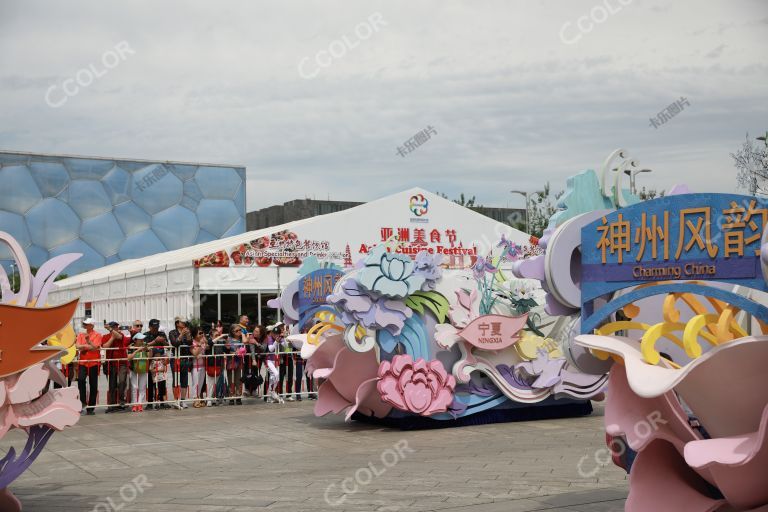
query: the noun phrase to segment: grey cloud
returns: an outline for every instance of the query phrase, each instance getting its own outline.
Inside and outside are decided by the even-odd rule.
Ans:
[[[767,13],[754,6],[741,10],[728,1],[708,3],[695,12],[696,2],[654,2],[664,14],[633,5],[587,34],[572,48],[557,38],[562,23],[589,12],[595,1],[567,3],[488,2],[481,7],[469,2],[427,2],[415,8],[406,2],[306,3],[287,5],[234,2],[215,7],[203,2],[130,3],[117,10],[86,1],[47,5],[35,1],[13,6],[14,15],[0,22],[0,57],[10,60],[12,72],[0,77],[0,108],[15,125],[3,127],[3,148],[10,149],[243,164],[248,168],[248,207],[256,208],[308,195],[365,200],[416,185],[454,195],[462,191],[476,195],[484,205],[508,204],[510,188],[535,190],[548,180],[559,190],[569,175],[589,167],[596,168],[615,147],[625,147],[655,173],[642,177],[642,184],[665,188],[685,180],[705,190],[734,190],[735,181],[728,153],[738,147],[746,130],[755,133],[766,130],[768,68],[764,63],[764,25],[753,24]],[[119,40],[127,40],[137,53],[58,109],[49,109],[42,100],[46,88],[90,63]],[[381,12],[389,25],[328,66],[313,80],[303,80],[296,69],[301,58],[314,56],[374,12]],[[692,105],[658,130],[649,127],[649,118],[681,96],[688,97]],[[439,133],[404,159],[395,148],[429,123]],[[728,31],[728,45],[716,32],[719,22],[741,27],[743,31]],[[729,60],[707,58],[715,50]]]

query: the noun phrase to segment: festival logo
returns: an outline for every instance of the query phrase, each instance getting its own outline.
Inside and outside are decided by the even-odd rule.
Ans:
[[[429,202],[423,194],[418,194],[410,197],[409,208],[412,213],[418,217],[428,214],[428,210]]]

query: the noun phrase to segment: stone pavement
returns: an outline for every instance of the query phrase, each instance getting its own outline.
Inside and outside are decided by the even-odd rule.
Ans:
[[[407,432],[345,422],[339,417],[314,418],[310,401],[275,406],[248,399],[243,406],[117,414],[83,417],[77,426],[55,435],[37,461],[11,487],[23,502],[25,511],[163,512],[250,511],[433,511],[470,512],[577,511],[621,511],[628,487],[624,472],[610,464],[601,466],[594,458],[605,459],[601,407],[591,417]],[[0,454],[13,444],[20,448],[22,437],[14,431],[0,442]]]

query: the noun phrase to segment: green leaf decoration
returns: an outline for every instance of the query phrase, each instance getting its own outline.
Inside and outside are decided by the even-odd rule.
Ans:
[[[450,306],[446,297],[440,293],[435,291],[429,291],[425,292],[419,291],[408,296],[405,303],[409,307],[416,312],[423,315],[426,307],[435,316],[439,323],[446,323]]]

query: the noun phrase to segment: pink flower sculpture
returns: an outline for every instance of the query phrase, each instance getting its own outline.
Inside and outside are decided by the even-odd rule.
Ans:
[[[318,390],[318,399],[314,411],[316,416],[323,416],[329,413],[337,414],[346,410],[346,420],[349,420],[354,412],[359,411],[363,414],[384,418],[392,409],[389,404],[382,402],[376,389],[378,363],[375,350],[361,353],[352,351],[346,346],[341,333],[336,332],[324,336],[324,340],[311,354],[307,362],[307,373],[318,379],[325,379]]]
[[[382,362],[378,370],[379,379],[377,387],[382,399],[398,409],[426,416],[447,411],[453,400],[456,381],[453,376],[448,375],[440,361],[434,360],[428,362],[423,359],[419,359],[414,362],[410,355],[395,355],[391,363],[387,361]]]
[[[11,428],[26,428],[36,425],[46,425],[58,431],[75,424],[79,420],[81,405],[77,388],[73,386],[49,390],[45,393],[41,393],[50,378],[66,385],[66,380],[59,381],[58,371],[46,363],[40,363],[22,372],[0,380],[0,437],[4,436]]]
[[[28,436],[25,448],[18,454],[12,449],[0,462],[0,509],[4,512],[21,512],[21,504],[6,487],[33,462],[45,446],[53,430],[60,430],[73,425],[80,419],[80,411],[81,405],[76,387],[66,387],[44,391],[49,379],[53,380],[62,386],[66,385],[66,378],[48,361],[31,367],[22,372],[0,379],[0,439],[11,429],[20,428],[27,430]]]
[[[15,292],[4,269],[0,266],[0,324],[2,328],[0,358],[0,439],[12,429],[24,429],[28,435],[24,448],[18,452],[12,447],[0,461],[0,512],[20,512],[21,504],[7,487],[26,470],[42,451],[54,430],[60,430],[73,425],[79,420],[81,405],[76,387],[65,387],[67,382],[61,371],[54,366],[54,361],[67,349],[50,346],[42,347],[39,343],[44,340],[51,340],[69,322],[77,301],[65,305],[48,308],[46,303],[49,291],[55,279],[66,265],[79,258],[80,254],[66,254],[55,257],[42,265],[33,276],[30,265],[20,244],[7,233],[0,231],[0,245],[6,245],[14,258],[19,274],[19,290]],[[50,379],[59,384],[62,388],[47,390]]]
[[[768,336],[744,337],[718,346],[679,369],[645,364],[636,339],[585,334],[576,338],[577,343],[592,349],[603,350],[621,357],[624,363],[613,363],[610,373],[605,413],[606,433],[612,437],[622,437],[637,454],[629,476],[630,490],[625,510],[629,512],[657,511],[661,512],[768,511],[768,487],[765,482],[768,471],[768,374],[765,370],[765,362],[768,358]],[[693,415],[706,429],[707,435],[690,425],[688,411],[682,406],[681,397]]]

